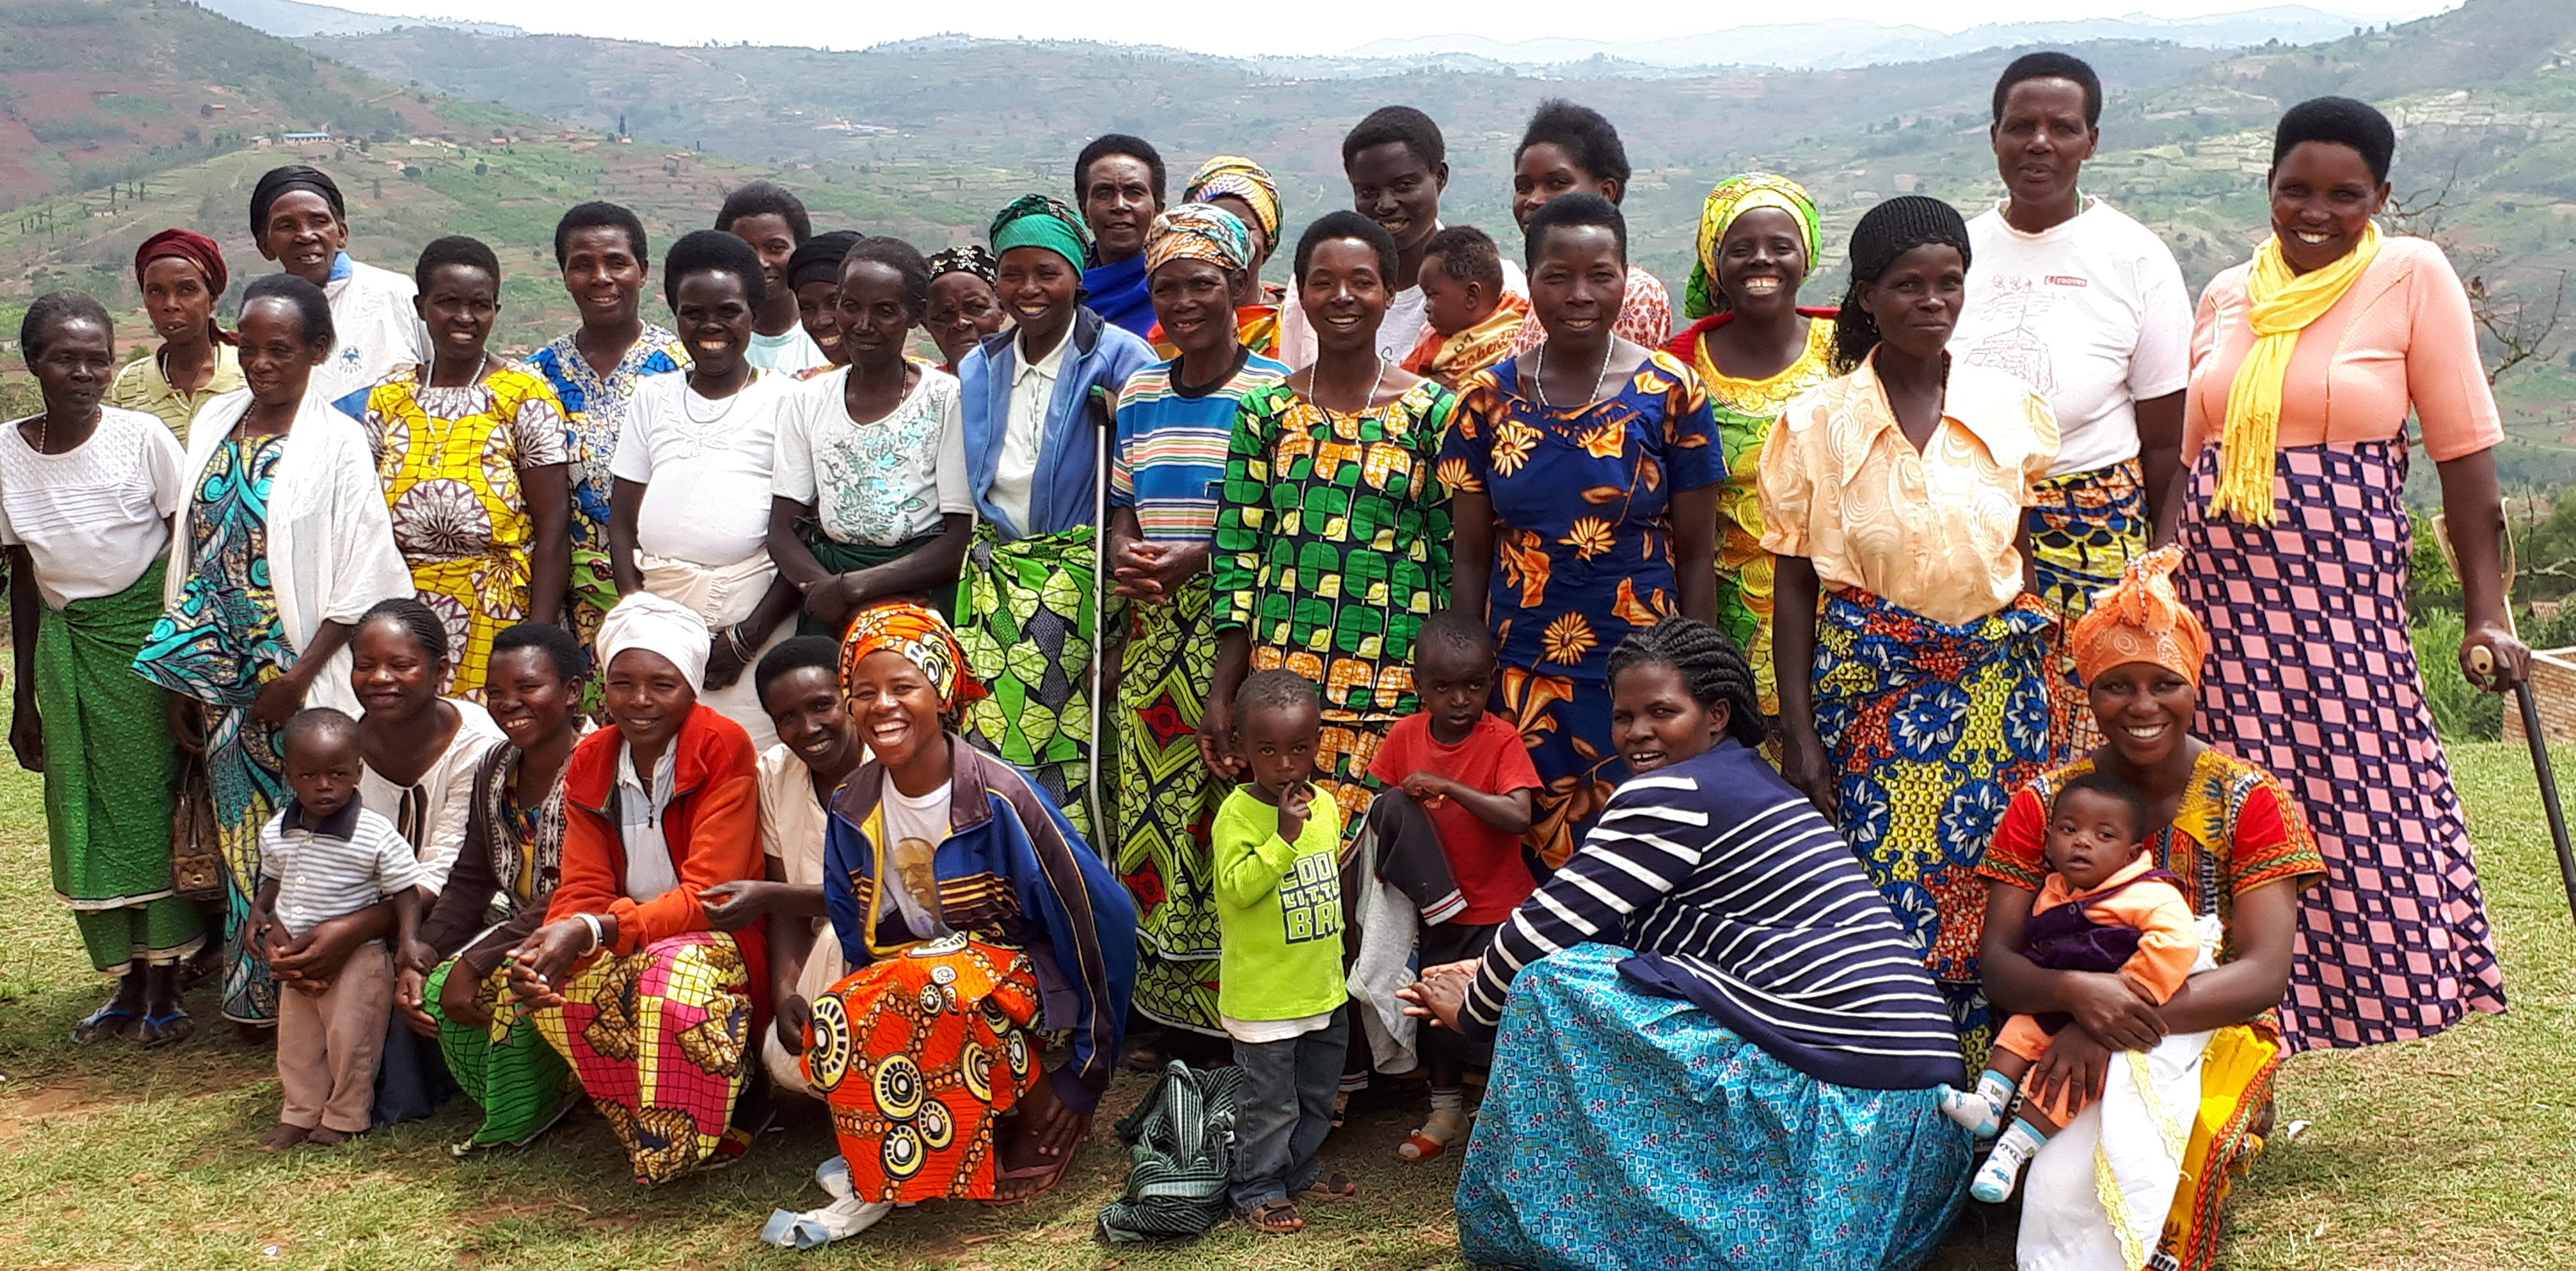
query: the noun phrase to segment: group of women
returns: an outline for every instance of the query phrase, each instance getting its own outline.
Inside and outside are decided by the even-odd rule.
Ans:
[[[56,882],[117,994],[79,1035],[177,1041],[191,971],[219,973],[223,1015],[250,1029],[274,1019],[277,971],[320,975],[392,925],[384,906],[323,925],[268,961],[243,933],[261,825],[285,797],[274,738],[295,709],[334,704],[361,719],[366,799],[432,863],[430,919],[398,956],[401,1008],[378,1117],[425,1115],[449,1073],[486,1111],[472,1144],[525,1142],[585,1092],[650,1183],[749,1145],[755,1053],[829,1104],[845,1155],[821,1176],[833,1204],[772,1220],[771,1239],[819,1244],[934,1195],[1015,1200],[1053,1185],[1139,1020],[1218,1035],[1207,829],[1235,756],[1230,701],[1251,670],[1294,669],[1324,695],[1317,782],[1362,827],[1377,744],[1418,702],[1410,648],[1435,608],[1484,615],[1500,655],[1492,708],[1518,729],[1543,781],[1525,846],[1546,882],[1479,963],[1425,969],[1416,1011],[1500,1039],[1459,1209],[1469,1253],[1508,1264],[1912,1265],[1936,1245],[1964,1194],[1968,1145],[1923,1093],[1981,1060],[1996,1009],[2072,1016],[2037,1077],[2097,1088],[2169,1032],[2215,1038],[2153,1093],[2197,1114],[2166,1252],[2207,1266],[2224,1189],[2268,1126],[2268,1078],[2285,1053],[2427,1036],[2504,1001],[2470,850],[2405,631],[2407,415],[2438,465],[2470,617],[2461,673],[2498,688],[2524,672],[2499,581],[2498,428],[2462,287],[2436,247],[2378,231],[2396,135],[2375,109],[2322,98],[2283,115],[2269,178],[2272,236],[2189,310],[2170,252],[2076,182],[2099,139],[2100,83],[2074,58],[2040,53],[2004,72],[1991,137],[2008,197],[1974,219],[1920,195],[1876,203],[1854,229],[1840,305],[1798,303],[1825,249],[1817,204],[1793,180],[1749,172],[1710,192],[1678,333],[1627,248],[1625,150],[1597,112],[1550,102],[1514,154],[1532,332],[1452,389],[1394,364],[1425,329],[1418,272],[1448,171],[1437,126],[1407,107],[1373,113],[1344,142],[1354,202],[1285,240],[1276,185],[1256,162],[1219,155],[1167,204],[1163,158],[1139,138],[1104,136],[1076,164],[1077,207],[1032,193],[993,218],[987,244],[929,256],[886,236],[816,236],[791,193],[749,185],[662,262],[674,331],[643,321],[647,235],[625,208],[587,203],[562,219],[554,249],[582,326],[519,364],[489,351],[501,265],[470,238],[432,242],[410,282],[348,259],[347,207],[325,173],[281,167],[252,193],[252,237],[283,270],[245,288],[235,331],[216,321],[227,269],[212,239],[175,229],[145,242],[135,267],[161,346],[118,371],[108,313],[75,292],[38,299],[21,336],[47,408],[0,437],[0,530],[12,567],[19,760],[45,772]],[[2048,792],[2098,767],[2146,793],[2157,859],[2225,932],[2221,965],[2163,1005],[2020,958]],[[2026,1266],[2136,1266],[2160,1229],[2105,1214],[2092,1171],[2112,1120],[2074,1125],[2034,1165],[2022,1239]],[[226,886],[206,914],[176,896],[168,846],[180,771],[200,772]],[[1812,955],[1741,960],[1753,929]],[[1293,289],[1274,296],[1260,269],[1286,246]],[[1785,861],[1815,884],[1792,895],[1761,883]],[[1042,1033],[1070,1033],[1069,1055],[1045,1073]]]

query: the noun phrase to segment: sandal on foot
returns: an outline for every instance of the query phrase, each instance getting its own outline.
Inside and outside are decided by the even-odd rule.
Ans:
[[[1335,1172],[1325,1175],[1298,1193],[1300,1198],[1312,1201],[1332,1201],[1351,1197],[1359,1194],[1357,1184],[1343,1173]]]
[[[1293,1202],[1283,1198],[1261,1204],[1242,1216],[1243,1222],[1254,1231],[1269,1234],[1292,1234],[1303,1230],[1307,1224]]]
[[[264,1152],[276,1153],[304,1143],[311,1132],[305,1128],[281,1122],[257,1140],[259,1146]]]
[[[111,1003],[100,1008],[74,1026],[72,1036],[76,1043],[87,1045],[110,1039],[130,1039],[143,1022],[144,1016]]]
[[[1427,1135],[1421,1130],[1415,1130],[1395,1149],[1398,1160],[1416,1163],[1433,1159],[1441,1155],[1445,1149],[1447,1142]]]
[[[165,1015],[145,1015],[134,1038],[144,1048],[158,1048],[179,1044],[193,1037],[195,1025],[192,1018],[184,1009]]]

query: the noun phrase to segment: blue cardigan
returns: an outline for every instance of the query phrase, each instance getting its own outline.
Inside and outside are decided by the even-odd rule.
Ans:
[[[1136,910],[1126,889],[1057,809],[1018,770],[951,735],[950,833],[935,849],[934,866],[943,898],[943,920],[954,930],[1027,951],[1039,977],[1045,1029],[1071,1031],[1072,1062],[1053,1075],[1055,1094],[1076,1112],[1091,1114],[1117,1065],[1137,967]],[[882,830],[883,767],[872,759],[852,774],[833,796],[827,827],[824,886],[829,911],[848,966],[855,970],[873,963],[870,919],[881,906],[874,831]],[[886,948],[914,941],[898,914],[889,911],[891,927],[875,945]]]
[[[1046,415],[1031,492],[1029,525],[1014,524],[989,498],[1010,420],[1010,401],[1017,356],[1017,333],[1007,330],[983,339],[960,363],[961,402],[970,482],[981,518],[994,523],[1004,541],[1063,532],[1094,524],[1099,437],[1094,430],[1107,427],[1116,397],[1130,375],[1159,359],[1145,340],[1108,323],[1087,306],[1077,310],[1062,368]]]

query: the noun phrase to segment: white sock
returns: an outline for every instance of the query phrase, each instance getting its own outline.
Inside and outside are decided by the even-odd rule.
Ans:
[[[1982,1074],[1974,1089],[1964,1091],[1944,1085],[1938,1089],[1939,1106],[1945,1115],[1980,1138],[1991,1137],[1997,1133],[2003,1114],[2010,1104],[2014,1085],[1999,1073],[1990,1069]]]
[[[2010,1198],[2017,1187],[2023,1165],[2046,1144],[2048,1137],[2025,1121],[2016,1119],[2005,1131],[1972,1181],[1971,1193],[1974,1198],[1984,1203],[1999,1203]]]
[[[1430,1090],[1430,1106],[1435,1115],[1445,1112],[1463,1116],[1463,1086],[1442,1087],[1434,1086]]]

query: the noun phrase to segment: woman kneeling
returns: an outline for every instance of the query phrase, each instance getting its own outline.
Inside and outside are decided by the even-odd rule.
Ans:
[[[1017,770],[965,744],[951,731],[959,708],[983,690],[965,675],[962,650],[944,620],[921,606],[898,602],[862,612],[843,641],[842,672],[848,707],[873,758],[843,782],[830,808],[824,874],[826,899],[851,973],[814,1002],[782,1002],[789,1018],[808,1013],[802,1064],[810,1086],[828,1102],[842,1155],[817,1171],[834,1204],[800,1214],[775,1211],[763,1237],[783,1247],[811,1248],[861,1232],[901,1204],[942,1197],[1010,1204],[1052,1188],[1070,1162],[1115,1065],[1135,979],[1136,940],[1133,901],[1064,815]],[[1040,1070],[1038,1029],[1071,1030],[1071,1059],[1050,1074]]]

